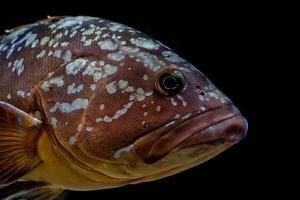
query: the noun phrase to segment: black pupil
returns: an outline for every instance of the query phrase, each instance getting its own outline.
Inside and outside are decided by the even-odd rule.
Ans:
[[[184,85],[184,80],[180,77],[175,74],[174,75],[169,73],[165,73],[160,76],[159,84],[162,90],[168,94],[169,95],[175,95],[181,91],[183,89]]]
[[[166,90],[167,89],[175,89],[179,86],[177,81],[176,78],[170,75],[166,77],[163,79],[163,84]]]

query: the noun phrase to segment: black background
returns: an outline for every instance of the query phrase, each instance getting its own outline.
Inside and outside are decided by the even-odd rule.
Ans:
[[[268,93],[268,87],[265,73],[268,69],[266,62],[262,58],[267,56],[268,35],[265,31],[272,21],[270,17],[262,17],[265,9],[258,6],[230,4],[207,6],[185,1],[180,3],[168,2],[140,1],[134,4],[102,1],[95,3],[83,1],[65,3],[59,2],[40,2],[23,5],[17,3],[11,6],[4,6],[0,15],[0,31],[45,18],[48,15],[89,15],[108,19],[128,25],[146,33],[170,47],[197,67],[208,77],[225,93],[232,99],[247,119],[249,123],[249,129],[247,137],[241,142],[222,154],[199,166],[176,175],[158,181],[109,190],[86,192],[70,192],[66,199],[104,199],[127,198],[134,199],[153,198],[158,199],[163,197],[167,199],[175,197],[179,199],[190,198],[201,199],[232,198],[230,199],[261,198],[263,194],[276,194],[281,191],[269,186],[281,184],[278,180],[279,172],[273,172],[269,165],[273,154],[268,148],[270,133],[273,138],[280,137],[265,127],[272,122],[268,120],[269,113],[266,108],[269,100],[265,97]]]

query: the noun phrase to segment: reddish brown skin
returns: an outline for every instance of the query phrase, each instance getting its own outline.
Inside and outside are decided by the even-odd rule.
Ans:
[[[34,48],[26,47],[19,52],[15,51],[7,60],[4,54],[0,55],[1,64],[0,85],[0,100],[7,102],[23,110],[28,113],[38,110],[42,111],[45,118],[44,123],[52,133],[52,139],[59,143],[76,157],[80,152],[93,159],[104,159],[114,161],[113,154],[119,149],[132,143],[149,132],[156,129],[173,120],[175,114],[178,113],[183,116],[189,113],[195,113],[199,111],[200,106],[204,106],[209,110],[224,105],[218,99],[210,98],[212,100],[200,103],[198,99],[199,94],[202,89],[208,87],[212,91],[216,89],[201,72],[192,67],[186,67],[190,65],[187,61],[178,64],[190,69],[191,73],[184,73],[187,81],[186,86],[180,93],[189,106],[171,106],[169,97],[164,96],[156,90],[154,84],[157,80],[157,76],[161,71],[173,68],[172,63],[161,56],[162,52],[169,49],[163,46],[156,50],[144,50],[144,51],[156,56],[163,61],[166,65],[156,72],[154,72],[146,68],[142,64],[127,56],[122,60],[123,66],[120,68],[120,62],[109,60],[106,55],[111,52],[101,50],[96,43],[89,46],[85,46],[80,42],[81,34],[78,34],[70,40],[65,36],[62,37],[61,41],[67,40],[70,44],[66,47],[60,47],[63,56],[69,49],[72,53],[72,62],[77,58],[84,58],[89,60],[85,67],[91,62],[102,60],[109,64],[118,66],[118,72],[97,82],[96,87],[96,93],[88,88],[77,94],[71,95],[66,95],[66,87],[72,83],[81,84],[85,84],[86,88],[94,82],[91,76],[84,76],[80,72],[75,76],[70,76],[65,73],[65,66],[61,67],[65,62],[61,59],[45,56],[41,59],[36,59],[36,55],[43,49],[50,50],[55,50],[55,48],[42,46],[38,46]],[[106,84],[121,79],[128,80],[130,85],[143,88],[146,91],[154,91],[153,95],[140,102],[135,102],[133,106],[126,116],[108,123],[95,123],[95,119],[104,114],[99,108],[99,104],[106,104],[105,114],[111,116],[115,113],[117,109],[128,103],[129,94],[122,94],[119,90],[114,96],[107,93],[105,88]],[[77,98],[89,99],[89,104],[85,110],[81,109],[68,114],[57,112],[48,112],[56,102],[71,102]],[[48,80],[47,75],[54,71],[53,77],[62,75],[64,80],[64,86],[60,88],[56,87],[51,87],[47,93],[41,89],[41,85]],[[44,20],[42,23],[33,27],[28,29],[25,34],[29,32],[34,32],[38,33],[38,40],[46,36],[54,37]],[[25,57],[24,63],[25,67],[23,73],[19,76],[11,72],[11,68],[8,68],[8,63],[21,57]],[[15,93],[20,90],[32,93],[29,97],[25,98],[16,97]],[[132,36],[130,32],[125,31],[117,34],[122,36],[123,40],[129,41]],[[57,127],[53,129],[49,124],[50,117],[55,117],[58,121]],[[82,23],[81,28],[88,28],[90,24],[97,24],[97,20],[92,20]],[[71,136],[76,136],[77,141],[77,145],[70,146],[68,141]],[[144,125],[142,125],[143,117],[141,117],[145,111],[149,112],[149,117]],[[158,105],[162,106],[159,114],[155,113],[155,107]],[[55,23],[59,18],[54,17],[47,20],[51,23]],[[148,37],[148,36],[138,32],[133,37]],[[149,76],[148,82],[142,79],[144,73]],[[91,132],[88,132],[84,129],[91,126],[95,129]],[[11,100],[5,98],[9,93],[14,94]],[[83,123],[83,129],[77,130],[79,123]],[[146,104],[146,108],[142,109],[142,104]],[[230,103],[230,99],[226,99],[226,103]],[[5,36],[1,42],[5,42]],[[182,102],[177,100],[178,105]],[[66,126],[64,122],[69,122]],[[127,70],[130,66],[131,70]]]

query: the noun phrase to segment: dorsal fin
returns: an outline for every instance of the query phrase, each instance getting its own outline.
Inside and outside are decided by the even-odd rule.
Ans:
[[[41,121],[35,118],[13,106],[7,103],[0,101],[0,185],[10,183],[15,181],[24,175],[35,167],[41,161],[38,155],[37,150],[37,143],[39,136],[41,125]]]

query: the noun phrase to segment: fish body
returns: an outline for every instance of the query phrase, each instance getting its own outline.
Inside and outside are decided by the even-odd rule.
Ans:
[[[76,17],[53,17],[11,30],[9,34],[0,38],[0,180],[0,184],[26,188],[27,194],[15,193],[24,199],[37,195],[44,195],[46,199],[53,199],[66,189],[73,190],[95,190],[116,187],[159,179],[193,167],[213,157],[241,140],[247,132],[247,123],[230,99],[213,85],[200,71],[160,42],[128,26],[102,19],[91,17],[80,16]],[[2,196],[13,195],[9,192]]]

